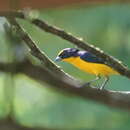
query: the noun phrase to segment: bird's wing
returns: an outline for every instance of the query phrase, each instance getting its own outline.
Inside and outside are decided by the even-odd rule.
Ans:
[[[93,63],[98,63],[103,64],[104,63],[103,60],[102,60],[94,55],[88,52],[85,52],[80,54],[80,58],[85,61]]]

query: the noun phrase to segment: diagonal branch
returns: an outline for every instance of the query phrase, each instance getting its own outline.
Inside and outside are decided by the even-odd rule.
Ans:
[[[130,70],[125,66],[118,60],[111,56],[110,56],[98,48],[76,37],[69,33],[65,32],[65,31],[58,28],[50,25],[43,21],[38,19],[34,19],[30,22],[32,23],[36,25],[36,26],[45,31],[53,34],[62,38],[79,47],[80,48],[81,48],[94,54],[98,57],[100,57],[104,62],[106,64],[110,66],[116,70],[121,74],[129,78],[130,78]]]
[[[46,83],[53,86],[50,86],[50,87],[62,92],[65,92],[75,96],[75,95],[80,97],[86,100],[89,99],[102,103],[109,106],[125,109],[130,110],[130,92],[126,92],[114,91],[103,90],[101,91],[96,88],[89,87],[83,88],[78,88],[78,84],[80,84],[79,82],[64,72],[48,59],[48,57],[42,52],[40,50],[28,35],[15,20],[11,18],[7,19],[15,26],[16,26],[21,38],[22,38],[31,50],[31,53],[45,64],[43,68],[36,65],[34,65],[29,61],[27,60],[22,62],[14,63],[0,63],[0,71],[5,72],[10,72],[14,74],[21,73],[26,75],[32,78],[41,83]],[[90,46],[90,45],[85,43],[77,38],[67,33],[66,32],[49,25],[38,19],[35,19],[31,21],[31,22],[42,29],[46,31],[61,37],[73,43],[81,48],[82,48],[91,52],[103,59],[105,63],[111,66],[117,70],[123,75],[129,78],[130,78],[130,71],[118,61],[112,57],[99,50],[94,47]],[[20,13],[14,12],[13,16],[25,18],[23,14],[21,15]],[[29,129],[19,126],[17,126],[16,123],[14,127],[21,129]],[[7,15],[9,18],[10,16],[10,12],[8,15],[5,13],[3,16]],[[56,72],[57,75],[53,74]]]
[[[8,16],[20,18],[27,20],[31,23],[35,25],[41,29],[49,33],[53,34],[62,38],[79,47],[80,48],[81,48],[92,53],[101,58],[104,62],[106,64],[110,66],[114,69],[118,71],[121,75],[126,76],[128,78],[130,78],[130,71],[127,67],[122,64],[122,62],[111,56],[103,52],[103,51],[96,47],[86,42],[85,42],[74,36],[69,33],[68,33],[63,30],[58,28],[51,25],[50,25],[44,21],[43,20],[27,18],[29,17],[25,15],[24,12],[0,12],[0,16],[5,16],[9,17]]]
[[[16,69],[18,73],[23,73],[32,78],[42,83],[45,82],[53,86],[49,86],[53,88],[55,88],[54,89],[69,93],[72,95],[75,95],[81,97],[85,99],[89,99],[105,104],[109,106],[126,109],[130,110],[130,94],[129,92],[125,92],[113,91],[103,90],[101,91],[96,88],[89,87],[83,88],[78,88],[77,85],[78,87],[77,82],[75,85],[74,83],[76,82],[68,82],[69,76],[64,73],[62,73],[63,77],[61,76],[56,76],[54,73],[55,69],[51,68],[46,67],[42,68],[35,65],[32,65],[29,61],[26,65],[24,62],[24,66],[22,63],[22,67],[19,63],[18,66],[19,69]],[[35,48],[37,46],[33,45],[28,45],[29,44],[36,44],[33,42],[31,42],[31,39],[19,25],[14,19],[11,21],[10,22],[15,26],[16,26],[21,37],[32,50],[32,46]],[[3,67],[5,71],[9,70],[9,69],[13,70],[15,69],[11,69],[12,64],[11,63],[9,68],[5,63],[3,66],[0,66],[0,71],[2,67]],[[43,57],[43,59],[34,54],[35,56],[44,62],[46,62],[47,61]],[[27,38],[29,40],[24,40]],[[17,65],[14,67],[17,68]],[[60,69],[59,72],[60,74]],[[66,76],[63,75],[65,74]],[[42,55],[44,55],[43,53]],[[47,58],[47,60],[49,62],[48,60]],[[56,67],[55,65],[54,67]],[[52,69],[52,71],[50,70]],[[28,43],[29,42],[31,43]],[[37,54],[37,51],[36,52]]]
[[[17,22],[14,18],[10,17],[7,18],[9,22],[17,28],[18,33],[20,37],[30,49],[32,55],[39,59],[43,64],[46,69],[48,69],[49,72],[50,70],[50,72],[58,77],[68,80],[69,82],[73,82],[74,83],[75,81],[75,84],[79,84],[79,81],[78,81],[68,74],[66,73],[60,68],[49,59],[44,52],[41,51],[31,38],[24,30]]]
[[[102,103],[108,106],[114,107],[122,109],[130,110],[130,92],[111,91],[105,90],[100,91],[99,89],[90,87],[81,88],[77,88],[77,86],[68,82],[62,78],[60,79],[53,75],[52,74],[52,73],[44,68],[41,67],[33,64],[27,60],[25,61],[16,63],[4,63],[0,62],[0,71],[3,72],[10,72],[14,74],[20,74],[18,73],[24,74],[31,78],[32,78],[37,81],[44,84],[45,83],[43,82],[53,86],[48,86],[52,88],[52,89],[56,89],[56,90],[61,92],[70,94],[72,96],[77,96],[82,98],[86,100],[87,102],[87,99],[90,99],[97,102]],[[42,85],[44,86],[46,85]]]
[[[76,37],[69,33],[68,33],[65,31],[54,26],[50,25],[44,21],[39,19],[28,18],[28,16],[24,15],[24,12],[0,12],[0,16],[9,16],[21,18],[27,20],[29,20],[29,22],[35,25],[46,32],[50,33],[62,38],[63,39],[64,39],[77,46],[80,48],[81,48],[92,53],[101,58],[104,62],[106,64],[116,70],[122,75],[128,77],[126,78],[130,78],[130,71],[127,67],[122,64],[122,62],[111,56],[107,54],[98,48]]]
[[[96,88],[90,87],[83,88],[79,88],[77,83],[75,82],[68,82],[70,81],[68,76],[63,74],[63,77],[59,76],[56,76],[58,75],[54,73],[54,69],[48,68],[47,66],[42,68],[38,68],[37,66],[33,65],[30,63],[29,63],[25,65],[27,66],[22,65],[23,67],[21,68],[20,66],[20,72],[21,72],[36,80],[41,82],[41,83],[45,82],[53,86],[51,86],[51,87],[61,91],[76,95],[81,97],[85,99],[90,99],[107,105],[110,106],[121,108],[128,109],[130,108],[130,93],[128,92],[118,92],[114,91],[102,90],[102,91]],[[9,22],[15,26],[16,26],[17,30],[21,37],[33,52],[33,48],[35,49],[36,46],[34,42],[31,42],[31,38],[28,35],[21,27],[14,18],[9,18]],[[36,53],[36,55],[35,56],[44,62],[46,62],[45,59],[39,58]],[[28,44],[32,44],[33,45],[28,45]],[[26,38],[28,39],[30,40],[26,40]],[[41,53],[38,53],[39,54],[41,55]],[[44,55],[43,52],[42,55]],[[35,52],[37,53],[37,51]]]

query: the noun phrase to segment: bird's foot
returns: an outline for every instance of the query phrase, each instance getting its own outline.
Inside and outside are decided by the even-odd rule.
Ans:
[[[98,87],[98,91],[99,89],[100,91],[104,89],[102,87]]]
[[[105,90],[104,86],[100,86],[99,85],[98,90]]]

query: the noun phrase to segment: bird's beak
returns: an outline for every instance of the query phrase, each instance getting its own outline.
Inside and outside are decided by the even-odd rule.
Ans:
[[[62,59],[62,57],[61,59],[58,55],[55,60],[57,62],[61,61]]]

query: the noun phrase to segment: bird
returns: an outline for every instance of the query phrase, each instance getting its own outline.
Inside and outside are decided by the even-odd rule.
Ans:
[[[103,83],[101,84],[99,88],[100,90],[104,89],[106,85],[109,80],[109,76],[111,75],[115,75],[119,74],[118,72],[111,67],[105,64],[103,60],[92,53],[88,51],[82,50],[80,50],[76,48],[66,48],[62,50],[58,53],[58,54],[55,60],[55,61],[59,62],[57,61],[62,61],[67,62],[73,65],[79,69],[85,72],[96,76],[96,78],[95,79],[88,82],[83,85],[84,86],[88,85],[89,83],[89,85],[94,82],[100,79],[102,78],[100,77],[104,77],[105,78]]]

